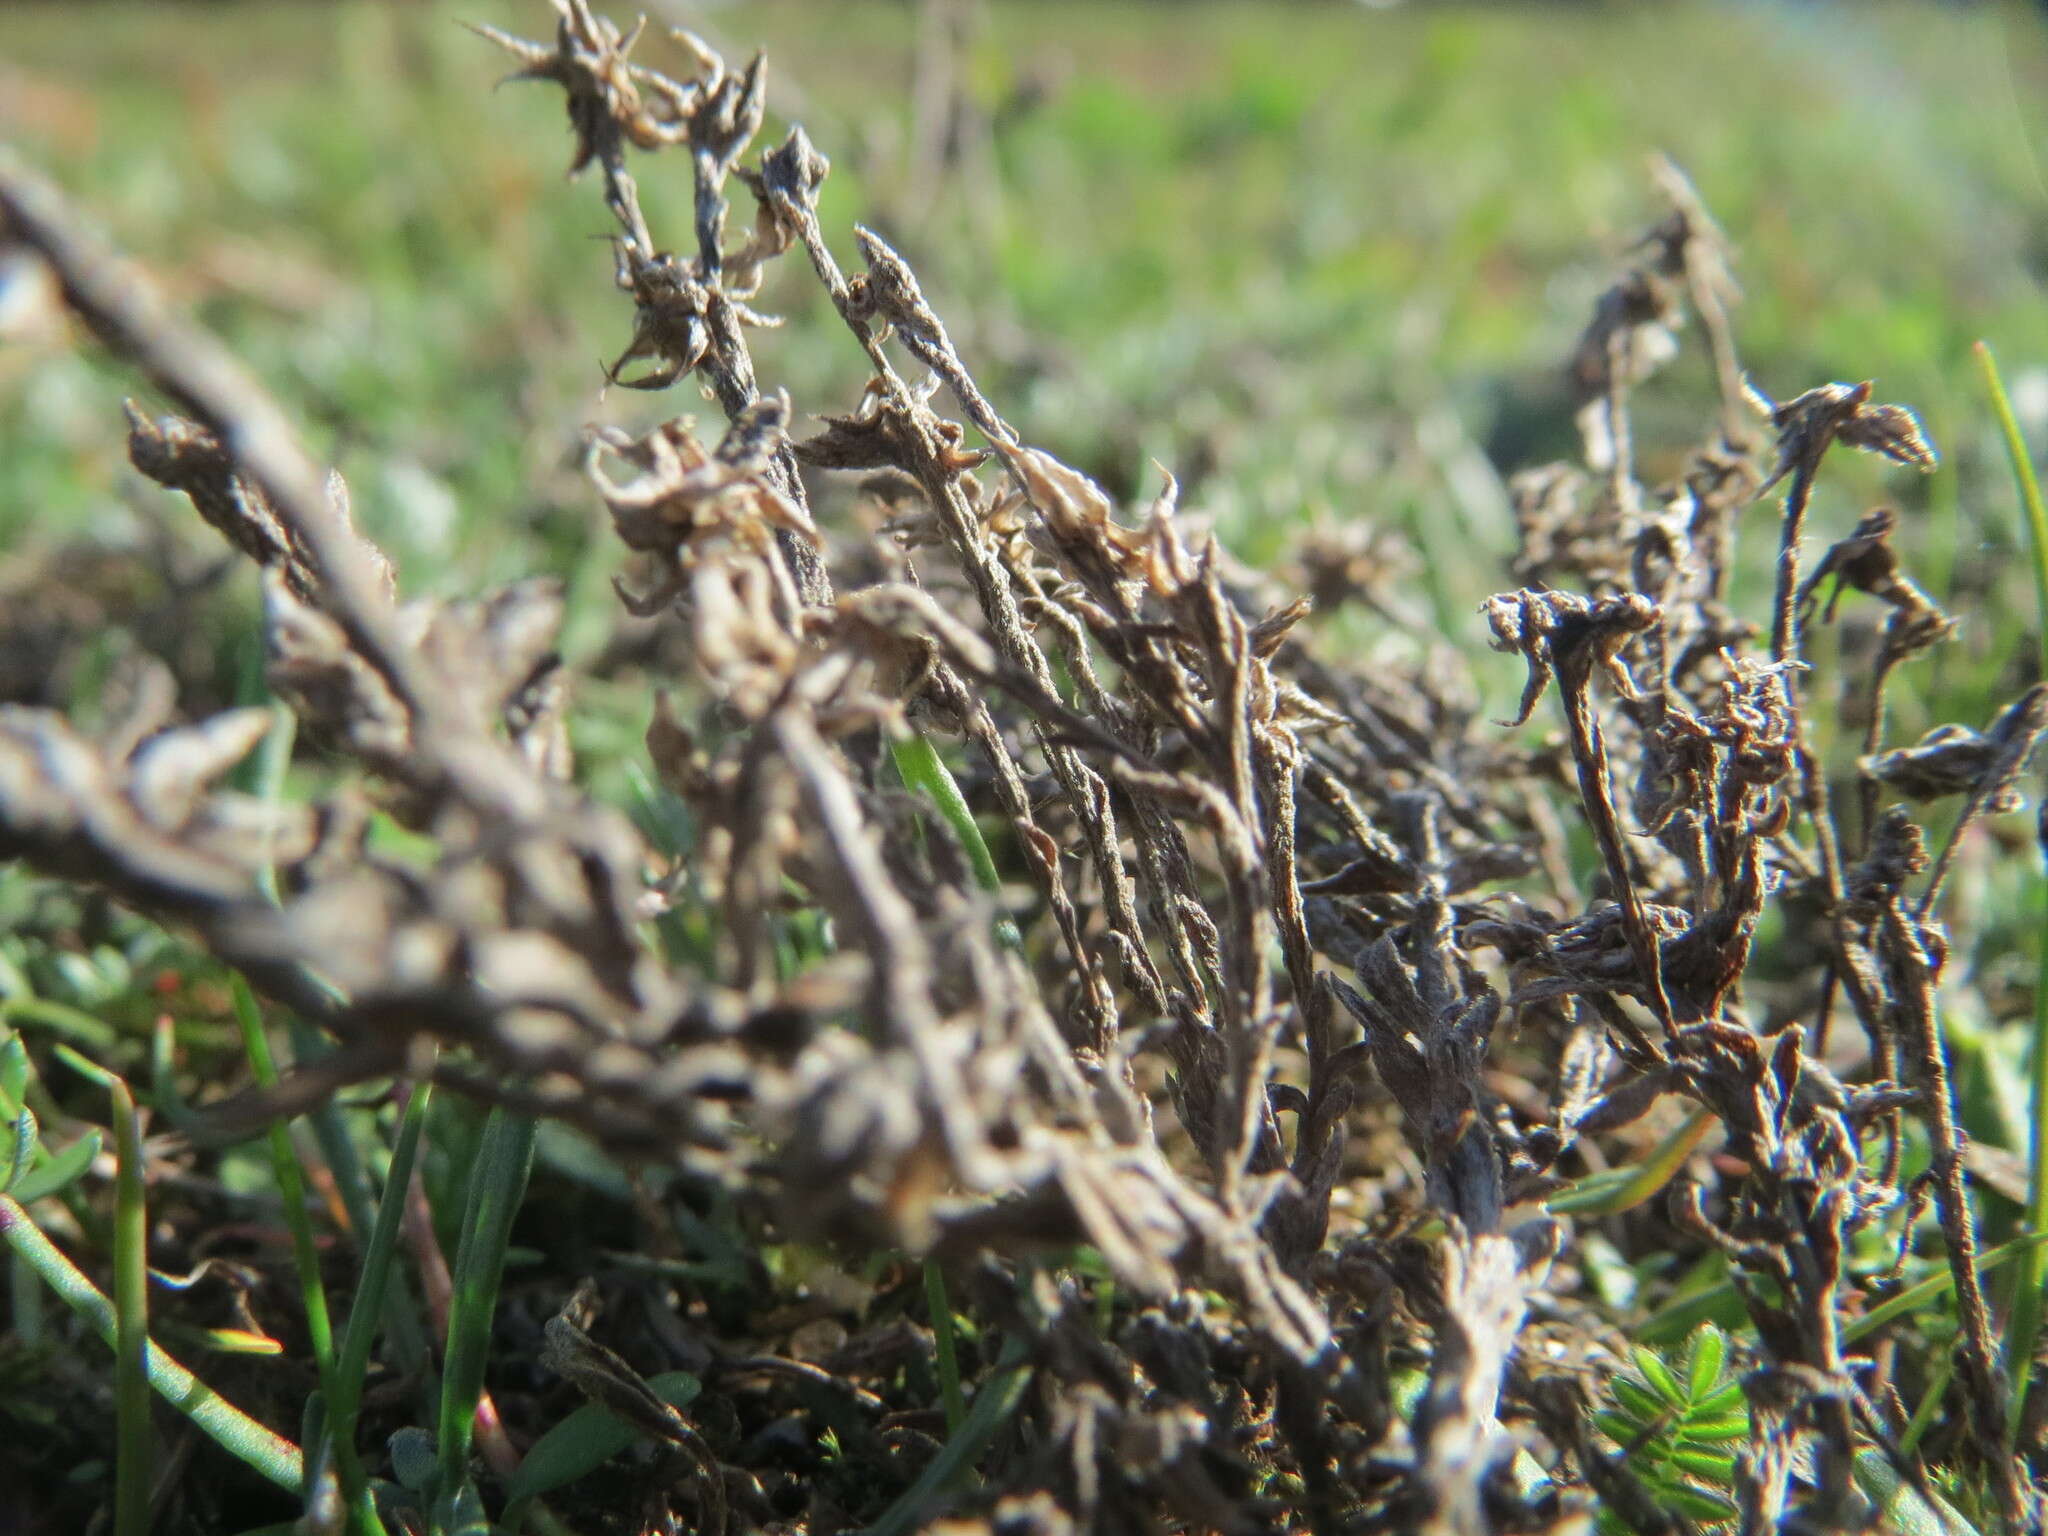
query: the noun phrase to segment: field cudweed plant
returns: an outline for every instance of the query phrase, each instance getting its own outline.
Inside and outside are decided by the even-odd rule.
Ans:
[[[1659,212],[1596,307],[1569,365],[1583,452],[1511,482],[1518,543],[1470,633],[1522,663],[1519,703],[1504,665],[1384,667],[1324,640],[1328,610],[1371,600],[1374,529],[1322,526],[1270,576],[1233,560],[1165,476],[1127,508],[1002,413],[891,241],[820,216],[831,163],[800,127],[766,135],[770,73],[680,34],[688,70],[662,72],[586,0],[556,0],[550,36],[475,29],[567,105],[572,172],[596,183],[621,305],[608,385],[709,401],[643,431],[591,428],[580,461],[609,528],[621,623],[654,624],[637,804],[609,806],[579,780],[561,571],[451,601],[417,597],[269,395],[15,159],[0,159],[0,247],[38,263],[80,326],[148,386],[128,418],[128,459],[260,573],[269,705],[188,717],[170,667],[140,658],[111,678],[95,718],[0,707],[0,852],[76,903],[100,945],[61,964],[0,949],[0,1226],[16,1267],[1,1373],[12,1433],[106,1486],[111,1527],[360,1531],[1374,1532],[2037,1531],[2043,1519],[2042,1182],[1983,1156],[1974,1081],[2017,1067],[1944,1023],[1981,984],[1943,898],[1963,865],[2038,856],[2018,816],[2048,684],[1907,743],[1887,731],[1886,690],[1954,634],[1895,546],[1892,509],[1842,520],[1820,494],[1844,453],[1925,472],[1938,451],[1913,411],[1864,383],[1746,376],[1730,244],[1676,166],[1653,166]],[[795,401],[777,384],[773,302],[802,282],[822,287],[869,376],[853,399]],[[96,1012],[95,978],[142,965],[239,1060],[229,1093],[193,1072],[168,1024],[142,1044]],[[1634,407],[1695,337],[1720,395],[1666,481],[1647,478]],[[558,1245],[535,1191],[571,1164],[618,1211],[605,1245]],[[175,1235],[228,1212],[279,1234],[247,1262]],[[1883,616],[1875,649],[1837,654],[1828,626],[1856,609]],[[328,769],[310,798],[285,792],[295,759]]]

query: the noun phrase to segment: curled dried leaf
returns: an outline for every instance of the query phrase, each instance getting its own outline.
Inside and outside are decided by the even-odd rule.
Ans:
[[[773,531],[781,529],[815,542],[818,534],[805,511],[773,484],[767,471],[786,434],[790,411],[786,395],[762,396],[733,422],[715,450],[706,450],[689,418],[675,418],[637,439],[617,429],[593,429],[586,437],[584,468],[610,511],[621,539],[634,550],[679,556],[718,535],[756,553],[771,548]],[[613,480],[603,467],[608,455],[638,471],[628,480]]]
[[[1884,784],[1911,799],[1928,800],[1958,794],[1979,795],[1983,811],[1998,815],[2018,808],[2021,802],[2014,784],[2048,725],[2048,684],[2038,684],[2010,706],[1982,733],[1952,723],[1930,730],[1916,745],[1863,758],[1862,769]]]
[[[1126,527],[1115,520],[1113,502],[1095,481],[1039,449],[1022,448],[1012,457],[1013,468],[1030,503],[1043,519],[1047,531],[1056,543],[1087,554],[1106,565],[1123,579],[1136,579],[1146,572],[1146,556],[1150,543],[1144,531]]]
[[[1756,493],[1761,496],[1786,475],[1798,470],[1811,474],[1831,444],[1838,441],[1862,451],[1877,453],[1898,464],[1928,472],[1937,467],[1938,457],[1912,410],[1899,404],[1871,404],[1872,383],[1829,383],[1812,389],[1780,405],[1747,379],[1743,386],[1754,410],[1770,422],[1777,434],[1777,464]]]
[[[1902,569],[1892,539],[1897,527],[1897,514],[1892,508],[1880,506],[1865,514],[1849,537],[1831,546],[1821,562],[1801,584],[1795,597],[1803,619],[1810,611],[1820,587],[1831,575],[1835,583],[1821,616],[1824,622],[1832,622],[1844,587],[1875,595],[1893,608],[1894,650],[1922,648],[1953,631],[1954,624]]]
[[[709,312],[712,301],[711,289],[696,277],[689,266],[670,253],[648,254],[631,238],[615,238],[617,285],[632,295],[635,305],[634,333],[627,347],[607,369],[608,380],[635,390],[660,390],[668,387],[702,363],[711,346]],[[623,376],[624,366],[639,358],[652,358],[656,364],[649,372],[630,379]]]
[[[570,170],[572,176],[594,161],[611,165],[621,160],[624,142],[647,151],[682,142],[706,86],[680,83],[629,59],[645,28],[644,16],[629,33],[592,11],[587,0],[551,0],[559,16],[553,48],[480,23],[470,29],[507,50],[523,63],[507,81],[545,80],[562,86],[575,144]],[[700,56],[716,67],[716,57],[701,49]]]
[[[1548,590],[1527,589],[1490,598],[1481,608],[1493,633],[1492,648],[1525,657],[1530,674],[1515,718],[1502,724],[1525,724],[1553,674],[1561,677],[1569,691],[1583,688],[1595,665],[1606,669],[1623,698],[1634,698],[1634,687],[1619,653],[1635,638],[1655,627],[1662,615],[1656,603],[1636,592],[1598,599]]]

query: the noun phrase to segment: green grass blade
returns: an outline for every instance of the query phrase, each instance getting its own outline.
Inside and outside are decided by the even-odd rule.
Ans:
[[[385,1183],[344,1331],[336,1367],[335,1391],[330,1397],[330,1413],[338,1435],[352,1429],[361,1398],[370,1357],[393,1274],[393,1261],[402,1227],[406,1193],[411,1181],[432,1091],[424,1081],[413,1088],[401,1119]]]
[[[1981,340],[1973,348],[2000,429],[2028,527],[2032,569],[2037,595],[2037,615],[2042,622],[2039,637],[2041,669],[2048,676],[2048,507],[2033,468],[2027,446],[1989,346]]]
[[[1910,1456],[1941,1415],[1945,1396],[1956,1370],[1954,1355],[1950,1352],[1942,1352],[1935,1357],[1921,1399],[1899,1441],[1900,1455]]]
[[[340,1106],[331,1099],[311,1110],[306,1117],[343,1201],[356,1241],[374,1228],[380,1212],[373,1198],[370,1180],[350,1136]],[[393,1272],[389,1281],[385,1317],[386,1331],[400,1364],[410,1373],[424,1378],[429,1366],[429,1347],[417,1307],[403,1272]],[[295,1016],[288,1021],[293,1055],[302,1068],[315,1064],[332,1050],[316,1029]]]
[[[290,766],[296,735],[297,720],[292,710],[274,704],[272,724],[259,746],[251,768],[250,792],[272,807],[282,800],[284,782]],[[274,904],[280,899],[275,863],[267,856],[258,873],[259,890]]]
[[[149,1385],[204,1433],[271,1482],[295,1495],[301,1490],[303,1468],[298,1448],[220,1398],[158,1346],[150,1343],[146,1360]],[[115,1305],[55,1247],[17,1201],[0,1195],[0,1234],[17,1257],[112,1346],[117,1338]]]
[[[473,1169],[455,1267],[437,1439],[440,1476],[438,1507],[452,1514],[464,1484],[477,1407],[483,1388],[492,1324],[511,1227],[524,1193],[535,1144],[536,1121],[500,1108],[491,1111]]]
[[[403,1223],[406,1193],[410,1185],[430,1099],[430,1086],[423,1082],[414,1087],[401,1118],[382,1198],[378,1205],[327,1396],[329,1433],[332,1444],[346,1449],[342,1470],[345,1479],[361,1479],[360,1463],[355,1448],[358,1415],[377,1324],[393,1291],[393,1261]],[[380,1536],[384,1529],[365,1481],[351,1483],[351,1502],[365,1536]]]
[[[1026,1362],[1029,1346],[1020,1338],[1013,1337],[987,1380],[983,1382],[963,1422],[912,1487],[904,1492],[867,1531],[864,1536],[907,1536],[931,1511],[931,1502],[974,1464],[1017,1408],[1033,1374]]]
[[[201,1136],[206,1128],[205,1118],[186,1101],[178,1087],[175,1074],[175,1024],[168,1014],[159,1018],[152,1032],[150,1056],[151,1074],[150,1101],[155,1114],[188,1136]]]
[[[515,1513],[523,1516],[522,1504],[588,1474],[641,1438],[632,1425],[597,1403],[586,1403],[549,1429],[527,1451],[507,1488],[507,1507],[503,1525],[519,1529]],[[661,1400],[679,1409],[690,1404],[702,1390],[698,1377],[678,1370],[648,1378],[647,1385]]]
[[[1949,1294],[1954,1288],[1954,1274],[1945,1270],[1883,1301],[1860,1316],[1844,1323],[1839,1340],[1845,1347],[1866,1337],[1897,1317],[1919,1309]],[[1980,1254],[1977,1265],[1980,1274],[1996,1269],[2010,1260],[2040,1249],[2048,1240],[2048,1233],[2035,1233],[2018,1238]]]
[[[1702,1323],[1709,1322],[1725,1328],[1741,1328],[1745,1319],[1742,1301],[1733,1283],[1723,1280],[1671,1300],[1630,1331],[1633,1338],[1649,1344],[1666,1346],[1680,1342]]]
[[[330,1099],[308,1112],[307,1119],[335,1181],[352,1229],[358,1234],[368,1230],[374,1218],[370,1184],[337,1104]],[[321,1036],[318,1030],[294,1016],[287,1023],[293,1057],[302,1069],[313,1066],[333,1049]]]
[[[2027,523],[2036,596],[2042,676],[2048,677],[2048,510],[2024,440],[1990,348],[1980,340],[1974,350],[2003,439]],[[2026,1210],[2027,1231],[2034,1234],[2048,1233],[2048,872],[2041,883],[2043,911],[2031,1047],[2030,1164]],[[2042,1323],[2044,1280],[2048,1280],[2048,1254],[2038,1247],[2029,1248],[2017,1269],[2011,1294],[2007,1360],[2011,1383],[2007,1426],[2008,1448],[2015,1442],[2028,1391],[2031,1366]]]
[[[1677,1173],[1689,1155],[1716,1122],[1713,1115],[1704,1109],[1695,1111],[1653,1150],[1643,1163],[1591,1175],[1558,1192],[1544,1203],[1552,1213],[1586,1216],[1602,1216],[1621,1213],[1639,1206],[1663,1189]]]
[[[12,1113],[24,1105],[30,1072],[25,1046],[16,1031],[0,1023],[0,1113]]]
[[[331,1391],[334,1362],[334,1344],[330,1314],[320,1275],[318,1249],[307,1210],[304,1175],[284,1121],[273,1121],[267,1131],[273,1173],[283,1202],[285,1219],[291,1235],[301,1299],[315,1362],[324,1387]],[[253,1074],[260,1088],[275,1089],[280,1077],[253,993],[240,974],[231,978],[233,1007]]]
[[[116,1460],[114,1536],[145,1536],[149,1526],[153,1452],[149,1394],[147,1213],[143,1173],[140,1123],[128,1085],[116,1077],[110,1083],[116,1156],[113,1271],[115,1346]]]
[[[990,851],[959,786],[930,740],[921,732],[914,731],[907,737],[890,743],[896,768],[905,785],[925,796],[960,843],[969,860],[977,885],[992,897],[1000,892],[1000,878]],[[1021,946],[1021,936],[1013,920],[999,917],[995,931],[1000,941],[1013,947]]]
[[[291,1237],[303,1311],[323,1397],[331,1406],[338,1397],[337,1361],[331,1316],[321,1275],[319,1253],[308,1210],[304,1173],[285,1122],[273,1121],[267,1131],[273,1175],[277,1183]],[[353,1411],[345,1422],[328,1415],[330,1448],[343,1499],[355,1512],[361,1536],[383,1536],[384,1528],[376,1512],[353,1440]],[[253,1074],[260,1087],[270,1090],[278,1084],[279,1074],[254,994],[239,973],[230,979],[233,1007]]]
[[[929,739],[922,732],[916,732],[892,743],[892,753],[899,773],[906,785],[924,794],[958,838],[969,859],[977,882],[985,892],[994,893],[1001,885],[994,861],[957,783]]]
[[[926,1260],[924,1266],[924,1278],[929,1314],[934,1335],[937,1369],[949,1437],[959,1433],[966,1411],[961,1388],[952,1314],[943,1272],[934,1261]]]
[[[1671,1344],[1683,1338],[1701,1323],[1712,1320],[1733,1328],[1741,1325],[1741,1298],[1732,1282],[1722,1281],[1668,1303],[1631,1331],[1636,1339],[1653,1344]],[[1842,1325],[1841,1343],[1845,1346],[1860,1340],[1897,1317],[1930,1304],[1953,1291],[1953,1276],[1945,1271],[1904,1290]],[[1980,1254],[1978,1262],[1979,1274],[1996,1269],[2014,1257],[2048,1244],[2048,1234],[2029,1234]]]
[[[52,1155],[43,1146],[44,1159],[39,1166],[17,1178],[6,1192],[11,1194],[25,1206],[62,1191],[82,1175],[99,1154],[104,1140],[98,1127],[85,1132],[62,1152]]]
[[[110,1052],[119,1046],[120,1036],[114,1027],[84,1011],[59,1002],[28,996],[16,996],[0,1000],[0,1024],[40,1026],[95,1051]]]
[[[22,1176],[33,1166],[39,1144],[39,1126],[33,1111],[22,1105],[14,1111],[10,1133],[5,1137],[6,1149],[4,1167],[0,1167],[0,1192],[11,1192]]]

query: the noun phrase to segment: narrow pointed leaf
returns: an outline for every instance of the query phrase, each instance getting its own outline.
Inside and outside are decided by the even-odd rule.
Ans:
[[[103,1149],[103,1137],[99,1128],[91,1128],[59,1153],[52,1155],[39,1167],[17,1179],[9,1192],[25,1206],[59,1192],[84,1174]]]
[[[597,1404],[585,1404],[547,1431],[527,1452],[507,1489],[508,1501],[514,1502],[543,1494],[586,1475],[632,1444],[638,1436],[628,1423]],[[697,1377],[685,1372],[670,1372],[648,1378],[648,1384],[660,1398],[674,1407],[682,1408],[696,1398],[702,1387]]]

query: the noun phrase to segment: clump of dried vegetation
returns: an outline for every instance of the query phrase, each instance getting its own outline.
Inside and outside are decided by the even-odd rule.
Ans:
[[[1309,607],[1369,601],[1378,529],[1315,533],[1282,581],[1239,567],[1177,509],[1174,479],[1128,510],[1002,417],[891,245],[820,224],[828,161],[799,129],[762,150],[765,64],[662,74],[584,0],[562,0],[552,41],[480,31],[566,97],[574,158],[600,179],[631,326],[609,378],[634,390],[700,383],[726,419],[589,433],[583,465],[621,543],[620,603],[680,623],[645,745],[663,817],[637,824],[579,791],[566,728],[573,682],[554,651],[563,593],[545,574],[461,603],[411,602],[264,392],[85,235],[53,191],[13,165],[0,174],[4,240],[46,261],[74,313],[172,408],[130,414],[129,456],[262,570],[270,683],[307,736],[360,767],[360,782],[310,805],[220,785],[273,729],[268,710],[180,719],[166,672],[142,670],[97,731],[35,707],[0,709],[0,852],[192,935],[297,1029],[296,1065],[277,1077],[249,995],[252,1087],[189,1110],[160,1062],[153,1111],[183,1136],[141,1143],[125,1080],[112,1076],[121,1179],[102,1202],[28,1112],[55,1060],[11,1038],[2,1075],[20,1131],[0,1223],[19,1258],[118,1345],[116,1529],[223,1518],[219,1452],[161,1413],[159,1475],[140,1380],[180,1390],[140,1345],[142,1168],[156,1209],[186,1201],[220,1142],[310,1113],[318,1141],[274,1141],[306,1306],[291,1352],[310,1415],[237,1362],[233,1408],[190,1383],[176,1407],[303,1502],[302,1529],[1105,1531],[2038,1530],[2048,1392],[2034,1387],[2038,1276],[2027,1237],[1986,1252],[1980,1166],[1958,1121],[1942,1029],[1945,876],[2016,790],[2048,712],[2040,685],[1996,717],[1889,744],[1885,689],[1954,627],[1902,566],[1881,508],[1813,562],[1812,496],[1844,450],[1926,470],[1936,453],[1910,411],[1843,383],[1767,399],[1739,365],[1728,245],[1680,174],[1657,169],[1665,209],[1595,313],[1572,362],[1585,456],[1518,476],[1511,589],[1484,605],[1493,646],[1527,665],[1514,731],[1482,716],[1468,677],[1360,666],[1319,646]],[[500,1275],[540,1121],[567,1121],[636,1169],[635,1235],[577,1277]],[[768,279],[795,268],[820,282],[873,372],[862,395],[806,423],[749,345]],[[1640,479],[1630,409],[1691,320],[1722,397],[1674,485]],[[428,1212],[412,1176],[432,1091],[493,1104],[457,1209]],[[1839,677],[1811,643],[1839,603],[1887,609],[1869,665]],[[1778,547],[1768,608],[1731,605],[1742,532]],[[46,1235],[90,1235],[114,1255],[110,1304]],[[379,1130],[368,1174],[332,1130],[338,1102]],[[370,844],[373,805],[418,835],[400,852]],[[341,1212],[316,1231],[296,1169]],[[2002,1301],[1984,1273],[2007,1257],[2026,1282]],[[343,1328],[328,1324],[324,1289],[355,1286]],[[1916,805],[1961,805],[1930,838]],[[664,169],[645,205],[631,155]]]

